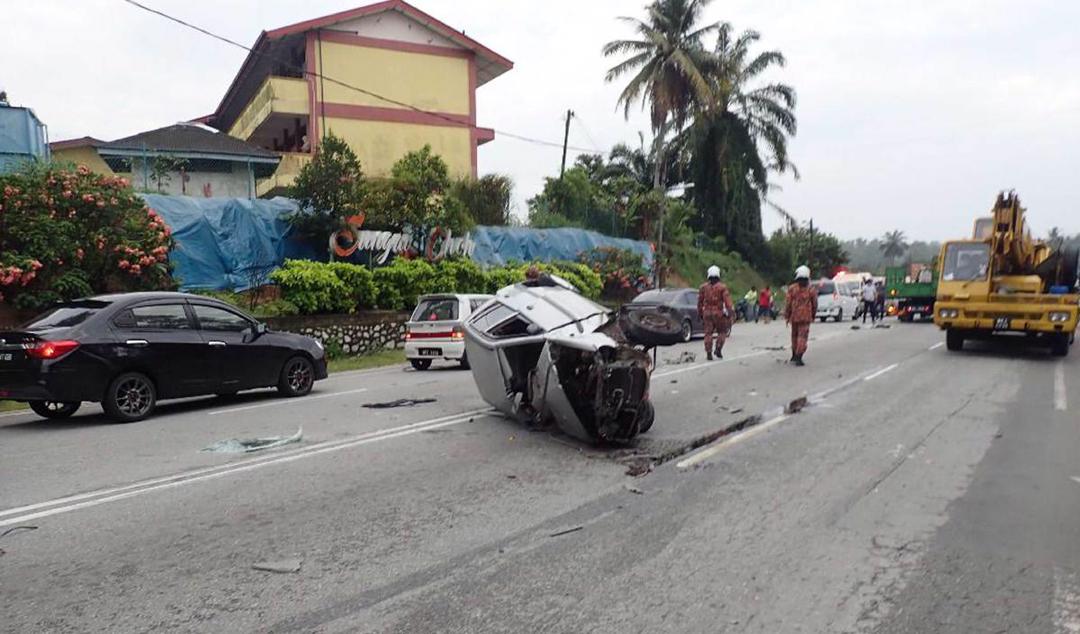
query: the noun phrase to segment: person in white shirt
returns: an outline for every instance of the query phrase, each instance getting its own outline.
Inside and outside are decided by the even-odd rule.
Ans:
[[[872,279],[867,278],[864,282],[862,290],[863,310],[863,323],[865,324],[868,313],[871,318],[871,323],[877,322],[877,312],[876,308],[877,300],[877,290]]]

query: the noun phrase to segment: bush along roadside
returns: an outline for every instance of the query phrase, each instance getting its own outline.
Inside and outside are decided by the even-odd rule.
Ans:
[[[484,269],[468,259],[447,259],[434,263],[397,257],[390,265],[370,271],[364,267],[346,263],[325,263],[297,260],[289,260],[269,277],[280,289],[279,306],[283,309],[294,306],[299,314],[320,314],[349,313],[359,310],[374,309],[398,311],[412,310],[421,295],[437,293],[492,294],[502,287],[522,281],[530,264],[517,264]],[[601,275],[588,265],[572,262],[536,263],[540,270],[566,279],[587,297],[599,301],[604,285]],[[239,300],[225,299],[235,304]]]

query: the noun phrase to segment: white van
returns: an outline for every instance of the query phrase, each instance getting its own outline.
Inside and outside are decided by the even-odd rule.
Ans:
[[[818,294],[818,305],[816,316],[822,323],[831,318],[838,322],[842,321],[846,316],[854,320],[859,313],[859,308],[861,303],[857,296],[850,295],[850,289],[845,287],[849,282],[835,282],[826,278],[815,284]]]

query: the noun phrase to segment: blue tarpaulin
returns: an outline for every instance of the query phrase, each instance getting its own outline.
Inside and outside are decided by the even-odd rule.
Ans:
[[[149,206],[157,212],[171,228],[176,245],[170,255],[175,277],[183,290],[204,289],[224,289],[243,290],[254,284],[265,283],[265,275],[281,264],[286,257],[304,256],[303,247],[288,239],[291,228],[285,218],[297,209],[296,203],[288,199],[254,200],[239,198],[202,198],[148,194],[143,196]]]
[[[475,246],[471,258],[483,266],[493,266],[516,262],[566,260],[576,261],[582,253],[601,247],[611,247],[633,252],[642,256],[647,269],[652,269],[653,253],[648,242],[610,237],[593,231],[571,228],[538,229],[509,227],[478,227],[470,234]]]
[[[266,282],[266,276],[287,258],[324,259],[325,252],[291,238],[291,228],[286,218],[298,208],[293,200],[278,197],[271,200],[232,198],[206,198],[145,194],[146,203],[158,213],[171,228],[176,244],[170,255],[174,278],[179,282],[181,289],[243,290]],[[641,255],[647,268],[652,268],[653,254],[648,242],[609,237],[595,232],[572,228],[540,229],[501,227],[477,227],[469,236],[474,243],[471,258],[482,266],[498,266],[513,262],[568,260],[577,260],[581,254],[597,247],[611,247],[628,250]]]

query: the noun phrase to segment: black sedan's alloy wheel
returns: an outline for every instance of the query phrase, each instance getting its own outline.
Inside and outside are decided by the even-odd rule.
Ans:
[[[290,359],[283,367],[279,381],[278,389],[281,394],[291,397],[304,396],[311,391],[314,381],[314,368],[311,362],[305,357],[298,356]]]
[[[689,320],[684,320],[682,328],[682,337],[684,342],[690,342],[693,334],[692,325]]]
[[[36,401],[32,401],[28,404],[32,410],[41,417],[49,419],[66,419],[73,415],[80,408],[81,402]]]
[[[109,417],[120,422],[134,422],[144,419],[152,413],[156,406],[156,390],[152,381],[146,376],[140,373],[126,373],[118,377],[110,384],[102,405]]]

